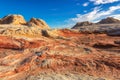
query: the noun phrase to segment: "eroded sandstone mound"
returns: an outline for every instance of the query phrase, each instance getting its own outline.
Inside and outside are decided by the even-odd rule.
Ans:
[[[10,25],[14,25],[12,26],[17,25],[18,25],[30,27],[37,27],[41,29],[50,29],[50,28],[47,24],[46,22],[41,19],[33,18],[31,18],[29,22],[26,22],[23,16],[22,15],[18,15],[14,14],[15,15],[10,15],[6,16],[1,19],[0,18],[0,22],[1,26],[3,24]]]
[[[41,19],[31,18],[31,19],[28,23],[29,26],[36,26],[42,29],[50,29],[46,22]]]
[[[3,17],[0,22],[2,24],[8,24],[21,25],[26,24],[26,22],[23,16],[19,15],[10,15]]]

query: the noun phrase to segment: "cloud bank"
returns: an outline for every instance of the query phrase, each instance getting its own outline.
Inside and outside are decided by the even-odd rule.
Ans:
[[[120,14],[114,14],[115,11],[120,10],[120,5],[117,6],[111,6],[111,7],[110,6],[108,10],[102,10],[102,8],[101,7],[96,7],[90,12],[85,14],[76,14],[76,17],[75,18],[71,18],[68,20],[72,22],[83,22],[83,21],[92,21],[92,22],[97,22],[100,18],[103,18],[108,16],[113,16],[114,17],[115,16],[116,17],[116,16],[120,16]],[[113,16],[113,15],[115,15]]]
[[[94,2],[95,5],[103,4],[112,3],[120,1],[120,0],[89,0],[90,2]]]

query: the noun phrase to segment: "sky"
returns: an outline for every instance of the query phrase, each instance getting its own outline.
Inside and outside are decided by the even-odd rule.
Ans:
[[[18,14],[23,15],[26,21],[29,21],[31,17],[38,18],[45,20],[50,27],[53,28],[70,28],[78,22],[89,21],[93,22],[97,22],[102,19],[108,17],[113,17],[119,19],[120,19],[120,0],[0,0],[0,18],[1,18],[7,15],[12,14]]]

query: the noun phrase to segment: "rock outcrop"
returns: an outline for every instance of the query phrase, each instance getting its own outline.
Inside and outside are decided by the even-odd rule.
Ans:
[[[50,28],[47,24],[46,22],[41,19],[34,18],[30,18],[32,19],[27,23],[29,27],[30,26],[36,26],[42,29],[50,29]]]
[[[99,22],[97,23],[102,24],[109,24],[116,23],[120,23],[120,20],[116,19],[112,17],[107,17],[109,18],[103,19]]]
[[[2,24],[9,24],[18,25],[22,25],[26,24],[26,22],[23,16],[19,15],[9,15],[4,17],[3,17],[0,22]]]

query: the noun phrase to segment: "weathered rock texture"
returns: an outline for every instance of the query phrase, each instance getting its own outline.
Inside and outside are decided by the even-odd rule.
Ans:
[[[108,36],[108,34],[102,33],[104,34],[95,33],[81,32],[78,30],[61,29],[57,30],[41,30],[40,28],[36,27],[31,27],[20,25],[19,26],[15,25],[0,25],[0,79],[3,80],[119,80],[120,78],[120,37],[116,35],[117,36]]]

